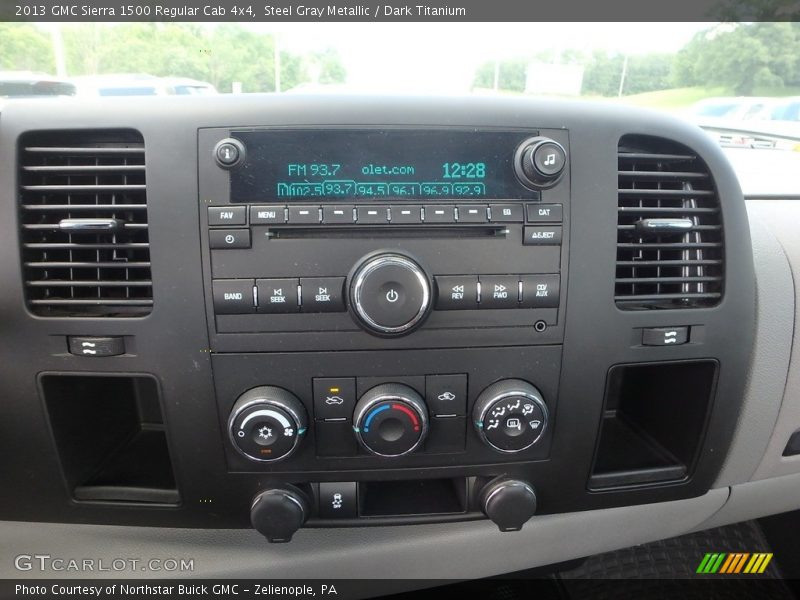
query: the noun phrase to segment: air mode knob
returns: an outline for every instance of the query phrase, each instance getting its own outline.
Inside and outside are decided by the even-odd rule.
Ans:
[[[539,189],[551,187],[556,184],[561,177],[566,167],[567,155],[564,147],[554,140],[544,137],[535,137],[524,141],[517,149],[514,159],[515,170],[518,177],[525,186],[534,189]]]
[[[411,453],[421,445],[427,435],[428,425],[427,409],[423,400],[416,391],[406,385],[390,383],[376,386],[365,393],[356,405],[353,418],[353,428],[359,442],[369,453],[384,457],[397,457]]]
[[[273,462],[287,458],[296,450],[307,429],[307,413],[302,403],[291,393],[284,389],[271,386],[260,386],[246,392],[238,398],[231,412],[228,422],[229,437],[234,447],[248,459],[260,462]]]
[[[429,277],[421,266],[411,258],[402,254],[386,252],[373,255],[363,260],[351,274],[348,287],[349,291],[349,304],[354,319],[369,332],[381,336],[397,336],[409,333],[423,322],[431,307],[431,285]]]
[[[531,384],[525,381],[516,379],[500,380],[489,386],[479,395],[473,410],[473,421],[479,435],[484,442],[494,450],[504,453],[516,453],[531,447],[541,438],[548,425],[548,409],[540,392]]]

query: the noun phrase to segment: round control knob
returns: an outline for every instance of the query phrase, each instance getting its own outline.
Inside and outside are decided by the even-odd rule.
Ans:
[[[216,144],[213,150],[213,156],[218,166],[224,169],[231,169],[237,166],[244,160],[246,152],[245,146],[240,140],[233,138],[226,138]]]
[[[252,460],[262,462],[274,462],[290,456],[298,446],[307,428],[307,419],[305,407],[293,394],[281,388],[269,386],[262,386],[246,391],[235,403],[228,421],[229,437],[235,448],[246,457]]]
[[[411,453],[420,446],[427,434],[428,422],[426,405],[417,392],[405,385],[391,383],[377,386],[366,392],[356,404],[353,420],[353,428],[360,444],[370,453],[385,457],[396,457]]]
[[[289,542],[293,535],[306,521],[310,512],[310,503],[306,495],[297,488],[289,484],[282,487],[265,490],[255,496],[251,505],[251,522],[254,528],[266,537],[269,542]]]
[[[552,187],[559,180],[565,169],[567,157],[565,149],[558,143],[551,139],[543,137],[535,137],[524,141],[518,148],[515,155],[514,163],[517,176],[526,187],[536,189]]]
[[[535,513],[537,506],[537,500],[534,488],[524,481],[509,479],[499,479],[491,482],[482,489],[479,496],[480,506],[489,519],[493,521],[501,531],[518,531]]]
[[[482,440],[493,449],[505,453],[515,453],[529,448],[539,440],[546,429],[548,420],[548,410],[540,392],[531,384],[522,380],[510,379],[497,382],[489,386],[479,395],[473,410],[473,418],[475,426]]]
[[[355,319],[368,331],[377,335],[392,336],[407,334],[422,323],[431,307],[431,286],[427,274],[414,260],[402,254],[382,253],[366,259],[354,270],[350,278],[349,291],[349,304]]]

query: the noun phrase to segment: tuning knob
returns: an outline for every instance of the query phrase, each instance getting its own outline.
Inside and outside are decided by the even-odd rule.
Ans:
[[[567,159],[566,151],[557,141],[544,137],[534,137],[523,142],[518,148],[515,155],[514,163],[517,176],[525,186],[534,189],[548,188],[556,184],[564,172]]]
[[[541,394],[534,386],[524,380],[510,379],[497,382],[489,386],[478,396],[473,411],[473,421],[479,435],[484,442],[494,450],[505,453],[517,453],[530,447],[540,439],[548,425],[548,410]]]
[[[355,320],[370,333],[382,336],[397,336],[409,333],[423,322],[431,307],[431,288],[430,279],[421,266],[408,256],[395,253],[380,253],[366,259],[358,265],[351,275],[349,285],[349,305]]]
[[[271,386],[261,386],[248,391],[238,398],[231,412],[228,422],[229,437],[234,447],[248,459],[261,462],[273,462],[287,458],[296,450],[307,429],[307,413],[302,403],[292,394],[284,389]]]
[[[535,514],[537,506],[537,500],[535,491],[531,485],[521,480],[507,479],[497,479],[487,484],[481,491],[479,495],[480,506],[489,519],[493,521],[501,531],[518,531]]]
[[[266,537],[269,542],[273,543],[286,542],[290,541],[293,535],[306,521],[310,512],[310,503],[308,497],[296,487],[287,484],[279,488],[265,490],[255,496],[251,505],[251,522],[254,528]]]
[[[353,420],[355,433],[360,444],[370,453],[384,457],[396,457],[411,453],[420,446],[427,434],[428,424],[427,409],[423,400],[416,391],[405,385],[391,383],[377,386],[365,393],[356,405]]]

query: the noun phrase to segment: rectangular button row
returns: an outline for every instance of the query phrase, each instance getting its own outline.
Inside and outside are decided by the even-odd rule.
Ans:
[[[313,394],[314,416],[316,420],[351,420],[357,399],[357,385],[355,377],[337,377],[333,378],[313,378]],[[425,380],[425,391],[426,403],[432,416],[440,417],[465,416],[467,408],[467,374],[455,374],[453,375],[426,375]]]
[[[360,224],[370,225],[383,224],[423,224],[484,223],[561,222],[563,217],[562,204],[528,204],[527,208],[521,203],[494,203],[490,204],[474,204],[386,205],[380,206],[326,205],[321,207],[317,205],[266,205],[249,207],[249,225],[265,225]],[[248,224],[247,206],[208,206],[208,221],[210,226],[237,226]]]
[[[212,282],[215,314],[282,313],[309,312],[340,312],[345,310],[343,295],[344,277],[324,277],[323,278],[251,279],[219,279]]]
[[[531,274],[529,275],[464,275],[439,276],[435,277],[438,294],[436,308],[440,310],[453,310],[487,308],[491,309],[524,308],[557,308],[559,303],[560,276],[556,274]]]

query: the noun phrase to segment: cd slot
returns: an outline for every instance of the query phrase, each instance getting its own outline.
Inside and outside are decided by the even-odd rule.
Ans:
[[[485,224],[471,225],[457,224],[449,226],[414,225],[368,226],[362,225],[344,226],[340,225],[332,226],[319,225],[311,227],[292,227],[270,228],[264,233],[270,240],[289,239],[336,238],[343,239],[366,238],[467,238],[500,237],[505,238],[509,233],[508,225],[498,224]]]

